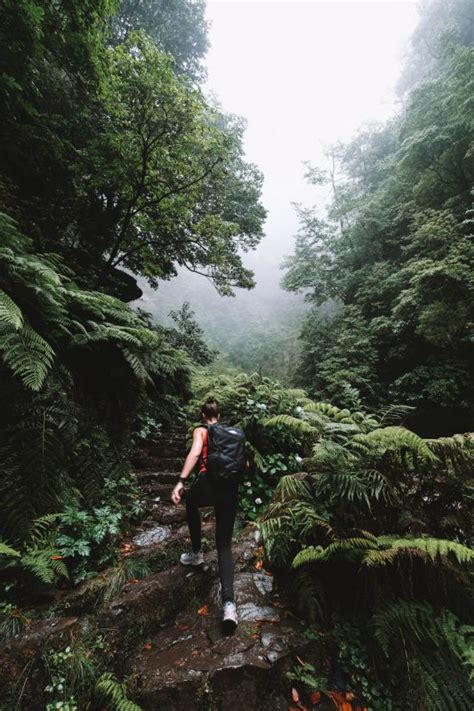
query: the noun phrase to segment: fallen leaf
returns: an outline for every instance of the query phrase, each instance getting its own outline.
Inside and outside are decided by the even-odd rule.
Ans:
[[[259,633],[255,633],[250,635],[250,637],[253,639],[258,639],[260,637]]]
[[[353,708],[351,703],[347,701],[343,701],[340,708],[340,711],[353,711]]]
[[[295,703],[298,703],[300,699],[299,700],[299,695],[298,691],[294,688],[293,687],[291,691],[292,699]]]
[[[346,698],[349,702],[350,701],[354,700],[355,696],[353,692],[347,692],[346,694]]]
[[[298,656],[296,656],[297,661],[301,664],[300,665],[304,667],[305,666],[305,662]]]
[[[321,700],[321,695],[319,691],[315,691],[311,693],[310,698],[311,703],[314,705],[320,702]]]
[[[150,650],[152,648],[152,644],[148,642],[143,644],[143,648],[146,650]]]
[[[127,584],[137,584],[141,581],[139,579],[135,578],[136,579],[131,579],[127,581]]]
[[[199,652],[196,648],[195,650],[192,650],[191,655],[191,656],[195,656],[199,654]]]
[[[263,566],[263,562],[262,560],[258,560],[255,564],[255,568],[258,570],[261,570]]]
[[[59,560],[64,558],[64,556],[60,555],[52,555],[50,556],[52,560]]]
[[[344,703],[345,701],[344,695],[340,692],[332,691],[330,691],[326,693],[329,696],[340,704]]]
[[[209,613],[208,605],[207,604],[198,609],[198,614],[202,616],[207,616]]]

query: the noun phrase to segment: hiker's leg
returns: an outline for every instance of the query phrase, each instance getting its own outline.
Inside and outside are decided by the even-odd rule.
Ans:
[[[221,584],[221,592],[223,602],[230,601],[234,601],[234,591],[233,587],[234,579],[234,561],[231,547],[233,530],[238,507],[238,491],[237,487],[233,487],[225,497],[217,497],[215,508],[216,524],[216,545],[218,556],[218,561]]]
[[[213,505],[214,501],[212,497],[212,493],[209,488],[209,484],[203,474],[199,476],[192,485],[186,496],[186,518],[189,530],[191,541],[192,550],[195,554],[201,550],[201,519],[199,509],[200,507]]]
[[[186,518],[191,540],[192,551],[197,554],[201,549],[201,521],[199,508],[187,499],[186,502]]]

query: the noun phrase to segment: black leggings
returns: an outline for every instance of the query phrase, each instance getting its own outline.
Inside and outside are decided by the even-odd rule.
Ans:
[[[198,553],[201,548],[201,521],[199,507],[214,506],[216,523],[215,536],[221,585],[222,602],[234,601],[234,592],[233,588],[234,576],[234,563],[231,548],[233,529],[238,507],[238,484],[234,483],[214,486],[205,473],[201,473],[197,476],[186,495],[186,514],[193,552]]]

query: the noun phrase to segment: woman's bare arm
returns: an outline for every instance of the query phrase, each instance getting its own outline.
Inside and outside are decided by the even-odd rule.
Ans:
[[[203,447],[203,428],[196,428],[193,433],[193,442],[188,454],[187,455],[180,475],[182,478],[186,478],[190,475],[197,463],[201,454]],[[172,491],[171,498],[173,503],[177,504],[180,502],[184,486],[183,482],[178,482]]]

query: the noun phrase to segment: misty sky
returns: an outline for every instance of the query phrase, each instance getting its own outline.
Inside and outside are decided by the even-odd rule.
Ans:
[[[244,263],[255,271],[257,286],[253,291],[238,290],[236,299],[219,297],[208,281],[183,269],[176,279],[163,283],[155,293],[141,280],[144,296],[139,305],[163,318],[187,298],[204,328],[216,312],[230,324],[245,308],[249,321],[255,317],[262,328],[270,327],[276,311],[302,302],[297,296],[280,291],[279,284],[283,273],[279,268],[284,256],[292,252],[298,223],[292,201],[318,205],[322,210],[326,201],[326,188],[309,186],[304,179],[304,159],[324,168],[324,149],[337,139],[348,141],[365,122],[386,120],[398,110],[394,88],[402,68],[405,51],[418,19],[417,2],[405,0],[339,1],[207,0],[210,48],[207,56],[208,80],[203,90],[215,95],[225,111],[244,117],[248,125],[245,134],[246,159],[256,164],[264,173],[263,203],[268,211],[264,239],[255,252],[244,255]]]
[[[211,47],[207,56],[208,80],[205,89],[215,92],[225,110],[245,117],[248,122],[245,141],[247,159],[257,164],[264,173],[263,203],[269,212],[265,228],[267,237],[255,255],[258,260],[278,264],[282,255],[291,251],[292,240],[297,228],[297,219],[290,201],[301,201],[309,204],[325,202],[321,192],[318,200],[316,189],[305,182],[303,159],[322,165],[324,146],[338,139],[348,140],[365,121],[388,119],[397,109],[393,88],[400,74],[405,48],[417,22],[417,2],[374,0],[370,2],[344,1],[207,0],[207,18],[211,24],[209,34]],[[248,262],[256,267],[253,257]]]

